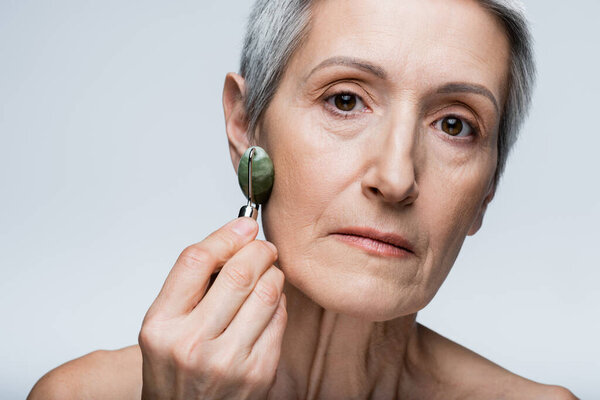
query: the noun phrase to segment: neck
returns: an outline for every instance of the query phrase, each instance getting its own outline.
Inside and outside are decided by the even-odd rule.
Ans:
[[[363,320],[347,315],[326,310],[314,302],[295,287],[286,282],[284,289],[287,299],[288,320],[281,351],[276,379],[268,398],[329,399],[398,398],[403,390],[402,383],[408,380],[411,365],[417,361],[418,342],[416,313],[390,320],[377,322]]]

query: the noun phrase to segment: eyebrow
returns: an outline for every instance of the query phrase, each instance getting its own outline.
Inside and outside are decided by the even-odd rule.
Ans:
[[[356,58],[344,56],[334,56],[323,61],[311,70],[304,80],[306,82],[312,74],[319,70],[329,66],[336,65],[351,67],[370,73],[383,80],[387,79],[388,74],[382,67],[375,65],[367,61]],[[443,85],[437,89],[436,93],[440,94],[455,93],[473,93],[487,97],[493,104],[497,113],[500,114],[498,103],[495,97],[489,89],[482,85],[478,84],[463,82],[452,82]]]
[[[380,67],[363,60],[351,57],[341,56],[335,56],[327,59],[323,61],[311,70],[304,80],[306,81],[316,71],[329,66],[334,65],[338,65],[351,67],[355,68],[371,73],[381,79],[387,79],[387,74],[384,69]]]
[[[444,85],[437,89],[436,93],[472,93],[482,95],[488,98],[493,104],[495,108],[497,113],[500,114],[498,103],[496,99],[489,89],[484,86],[477,84],[462,82],[452,82]]]

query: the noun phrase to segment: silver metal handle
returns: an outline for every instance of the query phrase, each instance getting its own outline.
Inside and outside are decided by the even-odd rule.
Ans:
[[[252,161],[255,151],[252,147],[248,156],[248,202],[246,206],[242,206],[238,214],[238,218],[244,216],[254,218],[252,219],[257,220],[258,215],[259,205],[254,202],[254,196],[252,182]]]

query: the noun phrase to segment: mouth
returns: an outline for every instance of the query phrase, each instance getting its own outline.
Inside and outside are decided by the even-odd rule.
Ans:
[[[414,254],[413,248],[410,242],[398,234],[378,231],[372,228],[364,227],[348,227],[331,234],[337,239],[351,246],[362,249],[368,253],[380,256],[391,257],[405,257]]]

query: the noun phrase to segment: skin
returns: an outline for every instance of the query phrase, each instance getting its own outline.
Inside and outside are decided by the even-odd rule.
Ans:
[[[474,2],[409,1],[405,2],[334,2],[319,2],[308,39],[290,62],[280,86],[257,131],[256,143],[267,150],[275,164],[276,178],[271,198],[262,213],[266,238],[277,246],[279,253],[278,265],[285,274],[289,317],[274,394],[290,391],[299,398],[366,398],[372,392],[384,398],[414,394],[419,388],[410,378],[414,369],[439,373],[436,379],[445,380],[421,351],[416,313],[433,298],[452,266],[466,235],[478,231],[487,205],[492,198],[499,118],[490,99],[471,93],[435,95],[435,88],[449,82],[468,82],[484,85],[501,103],[508,70],[509,48],[501,27]],[[331,234],[346,226],[368,226],[402,235],[414,245],[414,254],[402,259],[372,255],[341,242]],[[481,131],[479,136],[453,137],[431,124],[452,113],[477,122]],[[234,167],[242,151],[249,145],[242,121],[227,123]],[[314,68],[331,57],[347,57],[372,64],[385,72],[385,78],[351,65],[333,64],[311,73]],[[351,111],[339,116],[330,97],[340,91],[358,95],[362,101]],[[243,91],[241,78],[230,75]],[[243,111],[240,106],[231,118],[239,118]]]
[[[253,135],[249,135],[242,99],[245,91],[244,78],[232,73],[227,75],[223,100],[232,164],[236,169],[241,156],[250,145],[262,146],[273,160],[276,175],[271,197],[261,210],[265,237],[277,247],[277,266],[285,275],[283,291],[287,300],[287,320],[274,382],[267,399],[424,399],[575,398],[567,389],[535,383],[510,372],[415,322],[417,313],[431,301],[450,270],[466,237],[479,231],[487,205],[493,199],[499,121],[506,94],[510,46],[499,23],[473,0],[417,0],[395,1],[373,0],[329,0],[315,3],[310,33],[289,62],[275,95]],[[87,379],[87,393],[106,393],[106,379],[116,382],[110,394],[126,398],[140,397],[142,356],[137,345],[114,352],[96,352],[62,366],[37,384],[55,388],[83,377],[83,371],[94,371],[97,379]],[[343,242],[334,233],[348,226],[365,226],[401,235],[411,243],[413,252],[401,258],[372,254]],[[468,82],[486,87],[494,97],[499,109],[487,97],[473,93],[436,93],[437,88],[450,82]],[[461,119],[464,128],[458,136],[450,135],[441,123],[453,116]],[[340,92],[353,96],[357,105],[348,112],[335,107]],[[119,361],[128,374],[119,374],[107,366]],[[315,70],[322,62],[333,57],[337,60]]]

